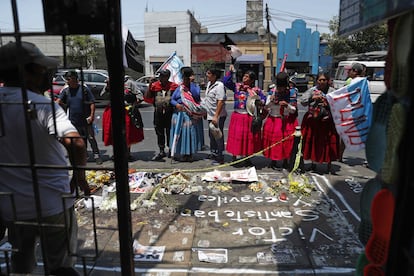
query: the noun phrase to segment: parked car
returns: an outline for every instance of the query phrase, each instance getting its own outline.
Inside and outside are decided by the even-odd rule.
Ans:
[[[106,105],[109,101],[110,94],[106,93],[101,96],[101,92],[105,85],[108,78],[108,72],[105,70],[83,70],[82,72],[83,76],[84,84],[88,86],[95,98],[96,105]],[[66,83],[66,79],[65,74],[72,69],[60,69],[55,74],[52,82],[53,90],[54,95],[59,93]],[[80,70],[76,70],[78,74],[80,82],[82,79]]]
[[[150,80],[156,77],[150,75],[146,75],[141,77],[136,80],[136,83],[138,87],[141,91],[143,94],[148,89],[149,83],[152,81]]]

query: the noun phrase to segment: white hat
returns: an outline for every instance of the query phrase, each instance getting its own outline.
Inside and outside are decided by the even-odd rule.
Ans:
[[[256,111],[256,107],[255,102],[256,100],[260,100],[260,97],[257,95],[253,95],[255,96],[250,96],[247,98],[246,105],[246,109],[249,115],[254,116]]]
[[[221,128],[216,127],[211,121],[209,124],[209,128],[211,132],[215,139],[220,139],[222,137],[222,133],[220,129]]]

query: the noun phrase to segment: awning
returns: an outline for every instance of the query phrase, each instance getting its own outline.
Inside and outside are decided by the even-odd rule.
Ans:
[[[263,64],[264,62],[264,58],[263,54],[244,54],[237,58],[236,63],[237,64]]]

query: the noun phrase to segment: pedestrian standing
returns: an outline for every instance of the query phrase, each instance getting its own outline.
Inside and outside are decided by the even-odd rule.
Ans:
[[[144,135],[142,117],[139,110],[139,104],[143,99],[143,95],[133,80],[126,78],[124,81],[124,92],[123,90],[125,109],[125,131],[128,154],[128,161],[131,162],[136,161],[131,152],[131,148],[133,144],[136,144],[144,140]],[[105,146],[113,145],[112,120],[112,111],[111,106],[109,103],[105,108],[102,117],[103,141]],[[110,88],[108,79],[103,90],[109,92]],[[113,156],[111,158],[113,161]]]
[[[174,108],[174,112],[172,116],[170,143],[171,154],[174,158],[175,153],[179,153],[183,162],[193,162],[193,154],[202,149],[204,143],[202,121],[206,113],[205,109],[200,105],[201,100],[200,93],[200,87],[190,80],[194,75],[193,69],[190,67],[181,67],[181,72],[183,80],[174,92],[171,98],[171,103]]]
[[[221,77],[221,71],[216,68],[211,68],[206,71],[206,76],[208,81],[205,94],[204,105],[207,111],[207,120],[209,124],[210,153],[209,158],[212,159],[214,164],[224,164],[224,158],[223,153],[224,149],[224,137],[223,132],[225,121],[227,117],[227,112],[225,107],[226,95],[226,91],[223,83],[219,80]]]
[[[58,60],[47,57],[33,44],[28,42],[15,43],[11,42],[0,48],[0,78],[5,84],[0,89],[2,123],[0,133],[0,186],[0,224],[8,226],[8,242],[12,245],[11,272],[18,275],[32,273],[38,261],[35,255],[39,237],[44,250],[43,261],[46,275],[79,275],[75,269],[77,242],[77,220],[74,208],[74,192],[77,186],[81,187],[87,196],[90,192],[82,167],[86,166],[86,144],[61,107],[42,95],[49,83],[47,68],[57,68]],[[71,179],[67,168],[68,158],[74,168]],[[20,71],[17,60],[23,63]],[[34,138],[28,142],[28,137]],[[24,105],[29,104],[29,109]]]
[[[171,74],[170,70],[164,69],[159,71],[158,80],[154,79],[150,82],[148,89],[143,96],[145,100],[153,104],[154,108],[154,113],[153,122],[157,138],[157,144],[160,152],[151,159],[154,161],[160,161],[167,156],[165,149],[168,147],[170,139],[171,122],[173,111],[173,107],[170,102],[172,94],[178,86],[178,84],[169,81]]]
[[[325,95],[336,90],[329,86],[329,76],[323,73],[319,73],[316,80],[317,81],[317,85],[311,88],[304,93],[300,99],[301,104],[308,107],[308,111],[303,116],[301,127],[303,140],[303,160],[312,160],[312,169],[316,169],[314,162],[321,163],[327,163],[327,171],[331,173],[331,162],[337,160],[339,155],[339,143],[340,139],[335,127],[329,105]]]
[[[234,110],[231,115],[230,120],[226,149],[233,157],[233,161],[237,161],[237,156],[246,157],[255,153],[262,149],[262,139],[261,122],[256,126],[251,127],[255,116],[252,112],[248,112],[247,105],[252,106],[247,102],[252,103],[254,109],[260,113],[261,109],[265,102],[266,98],[263,92],[259,87],[255,86],[256,74],[250,70],[245,72],[242,77],[242,81],[238,83],[234,83],[232,79],[232,74],[234,70],[234,66],[230,65],[230,69],[223,78],[223,85],[234,92]],[[249,158],[240,165],[249,166],[253,166]],[[261,114],[255,114],[259,116]]]
[[[295,87],[291,88],[288,83],[289,78],[286,72],[279,72],[276,77],[276,87],[269,91],[265,107],[268,113],[268,116],[265,121],[263,128],[263,144],[264,150],[263,155],[271,160],[269,167],[276,169],[278,168],[278,161],[282,161],[282,167],[288,169],[288,161],[292,151],[294,139],[293,134],[298,123],[297,98],[297,90]]]
[[[95,118],[95,99],[89,88],[85,85],[81,85],[76,71],[70,71],[65,75],[67,82],[67,86],[61,91],[57,100],[57,103],[65,107],[67,111],[69,118],[78,131],[85,140],[85,144],[88,139],[91,146],[95,161],[99,166],[103,162],[101,158],[99,149],[95,137],[95,132],[93,125]]]

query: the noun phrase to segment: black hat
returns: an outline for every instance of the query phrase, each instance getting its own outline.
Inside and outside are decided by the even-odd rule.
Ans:
[[[285,72],[279,72],[276,77],[276,85],[279,86],[283,86],[287,87],[288,86],[289,78],[288,74]]]
[[[169,77],[171,74],[170,70],[166,69],[163,69],[159,71],[159,76],[165,76]]]
[[[12,68],[16,68],[18,60],[22,60],[23,64],[27,64],[32,63],[41,65],[48,68],[53,68],[58,66],[60,60],[45,56],[35,44],[23,41],[21,43],[21,47],[18,47],[15,42],[10,42],[4,46],[0,47],[0,70],[3,70]]]

